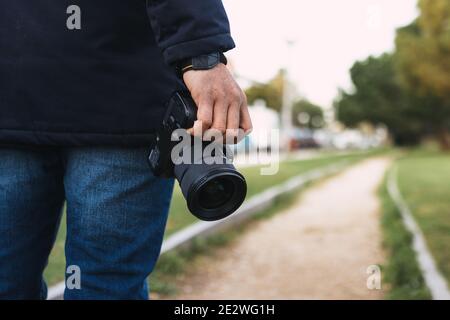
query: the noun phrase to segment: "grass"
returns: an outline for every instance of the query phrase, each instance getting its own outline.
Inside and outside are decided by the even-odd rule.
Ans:
[[[387,294],[385,298],[391,300],[415,300],[430,299],[431,297],[427,288],[416,260],[416,255],[412,248],[412,236],[406,229],[404,225],[400,214],[388,193],[386,183],[383,183],[379,193],[382,202],[383,214],[381,223],[384,237],[383,241],[383,245],[387,252],[388,257],[387,262],[382,268],[383,282],[388,284]]]
[[[407,152],[395,162],[398,167],[398,185],[401,193],[423,233],[429,248],[440,270],[449,283],[450,281],[450,154],[427,148],[422,148]],[[385,237],[385,244],[389,253],[389,259],[385,272],[385,279],[390,285],[391,289],[387,298],[394,299],[430,299],[431,295],[426,287],[411,246],[412,237],[404,227],[399,213],[389,197],[384,186],[380,193],[384,206],[383,226]]]
[[[270,187],[281,183],[294,176],[344,160],[353,161],[359,160],[367,156],[367,154],[355,153],[356,154],[339,155],[327,154],[321,157],[307,160],[289,161],[281,163],[279,172],[275,175],[271,176],[260,176],[260,167],[251,167],[240,170],[246,177],[248,184],[248,198],[263,191]],[[65,224],[65,217],[63,217],[60,230],[53,250],[49,258],[49,263],[45,271],[44,275],[49,285],[54,284],[64,279],[65,262],[64,251],[64,241],[66,233]],[[169,236],[172,234],[197,221],[196,218],[189,213],[178,185],[175,189],[165,236]],[[161,270],[166,270],[168,274],[176,274],[177,266],[184,264],[185,259],[192,255],[193,252],[200,251],[204,250],[202,243],[198,242],[194,247],[192,252],[184,253],[178,253],[171,257],[161,259],[156,274]],[[217,242],[221,243],[225,240],[219,237],[215,240],[208,240],[208,245]],[[162,290],[170,291],[170,288]],[[224,238],[229,239],[229,235]],[[377,152],[371,152],[372,155]],[[155,288],[158,289],[157,283]]]
[[[426,239],[429,248],[437,263],[438,268],[450,283],[450,154],[430,151],[419,150],[412,153],[398,161],[398,165],[399,169],[398,174],[399,187],[404,198],[410,208]]]

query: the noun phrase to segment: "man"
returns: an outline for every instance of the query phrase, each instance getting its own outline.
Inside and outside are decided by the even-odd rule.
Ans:
[[[42,279],[42,274],[58,228],[64,200],[67,208],[66,264],[80,270],[81,288],[65,289],[65,299],[147,299],[146,279],[153,268],[159,254],[174,181],[153,176],[145,159],[163,117],[165,104],[174,92],[187,87],[198,106],[197,133],[212,128],[233,136],[238,128],[249,131],[251,124],[244,95],[226,68],[222,53],[234,47],[225,11],[220,0],[57,0],[16,0],[0,2],[0,299],[37,299],[46,297],[46,287]]]

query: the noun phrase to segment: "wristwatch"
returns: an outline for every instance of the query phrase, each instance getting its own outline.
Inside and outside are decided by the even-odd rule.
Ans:
[[[180,77],[186,72],[190,70],[209,70],[215,67],[219,64],[222,63],[227,66],[227,60],[224,54],[220,52],[202,55],[195,57],[182,60],[177,66],[177,70]]]

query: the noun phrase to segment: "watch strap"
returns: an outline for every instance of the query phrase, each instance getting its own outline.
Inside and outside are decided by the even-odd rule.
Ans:
[[[186,59],[180,62],[178,69],[180,76],[186,72],[190,70],[210,70],[216,66],[220,63],[227,64],[227,60],[224,54],[220,52],[213,53]]]

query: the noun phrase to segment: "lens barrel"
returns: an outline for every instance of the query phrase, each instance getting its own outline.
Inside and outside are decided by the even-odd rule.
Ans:
[[[245,199],[247,191],[247,185],[245,179],[235,168],[232,164],[181,164],[175,166],[174,170],[175,176],[179,182],[183,194],[187,202],[188,207],[192,214],[198,218],[205,221],[214,221],[222,219],[234,213],[241,205]]]

